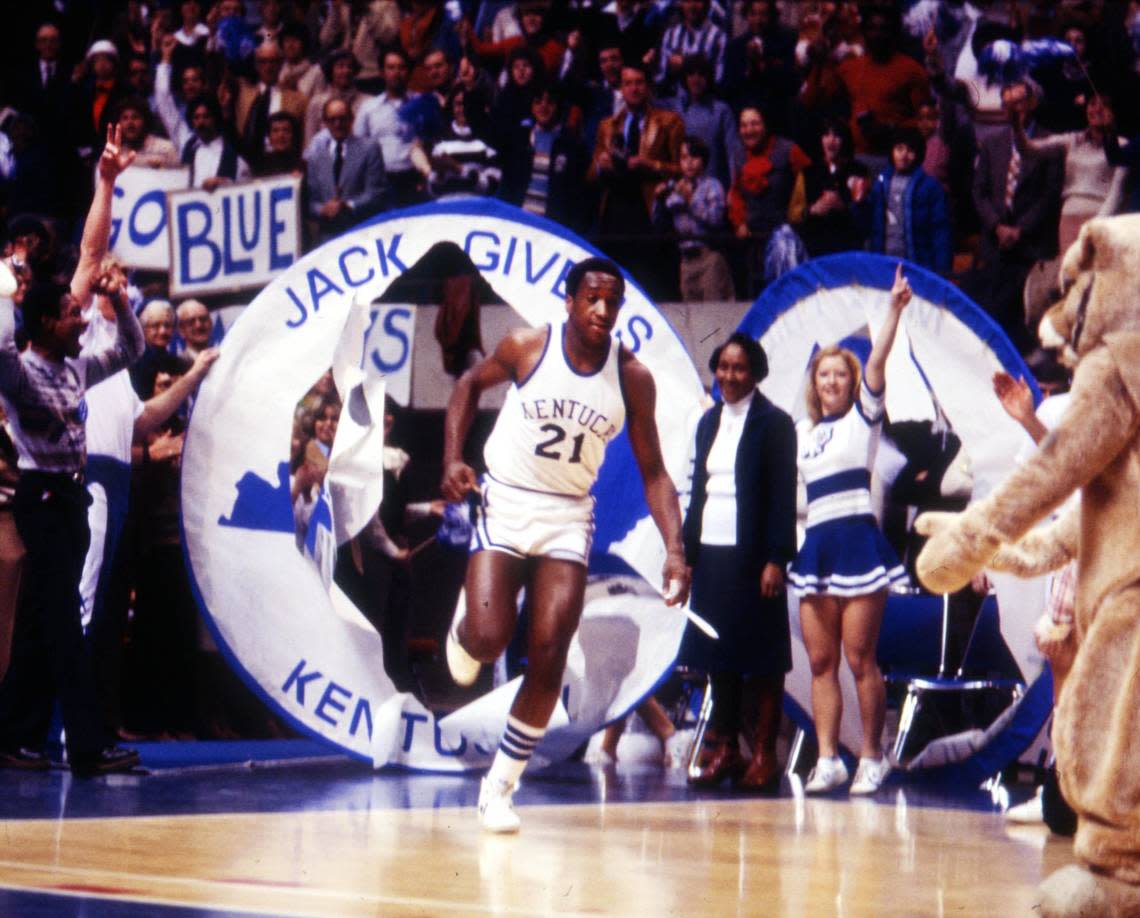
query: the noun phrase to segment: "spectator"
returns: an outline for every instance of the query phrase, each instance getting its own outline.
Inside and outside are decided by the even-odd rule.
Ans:
[[[129,55],[126,66],[126,82],[127,92],[132,96],[138,97],[148,101],[148,106],[153,104],[154,81],[150,65],[145,54]]]
[[[436,200],[459,196],[492,195],[497,191],[501,177],[497,151],[477,135],[467,117],[467,90],[459,84],[452,91],[448,104],[451,120],[431,148],[430,159],[432,169],[428,184],[430,192]]]
[[[10,119],[7,130],[11,145],[8,172],[3,183],[5,204],[8,212],[13,214],[34,213],[57,218],[70,217],[72,210],[70,188],[65,176],[62,182],[60,175],[60,159],[40,136],[35,123],[30,117],[20,114]]]
[[[718,180],[706,172],[710,150],[701,138],[689,134],[682,143],[680,159],[680,177],[663,183],[657,189],[655,203],[655,222],[668,224],[666,228],[677,236],[680,255],[679,288],[684,302],[729,301],[735,298],[730,269],[724,256],[716,247],[716,236],[723,231],[725,224],[725,190]]]
[[[522,122],[531,116],[531,104],[537,87],[547,82],[542,62],[534,50],[527,47],[517,47],[509,53],[505,70],[506,82],[496,95],[490,113],[490,122],[485,136],[497,138],[513,136]],[[473,126],[478,130],[480,126],[476,121]]]
[[[837,65],[822,56],[814,60],[804,85],[803,102],[811,109],[841,97],[850,113],[852,132],[857,153],[883,155],[889,153],[892,128],[914,123],[918,103],[930,94],[929,81],[925,70],[917,61],[897,50],[899,19],[897,10],[883,5],[871,7],[864,22],[867,55],[848,57]]]
[[[143,350],[143,335],[120,286],[99,290],[112,300],[118,328],[117,340],[111,349],[81,358],[79,338],[85,326],[81,311],[95,292],[99,266],[106,253],[110,232],[112,191],[116,177],[129,165],[134,154],[120,150],[116,129],[98,161],[95,195],[84,231],[79,262],[70,286],[44,282],[30,286],[22,302],[24,327],[31,344],[22,355],[16,350],[14,317],[10,305],[0,309],[0,386],[20,457],[21,477],[15,495],[15,522],[25,546],[24,591],[13,640],[11,664],[0,689],[0,766],[42,770],[50,766],[43,752],[55,700],[60,701],[68,760],[76,777],[130,770],[138,761],[137,752],[110,746],[100,717],[91,662],[80,623],[79,582],[89,538],[86,516],[87,495],[83,483],[86,449],[80,406],[86,388],[128,366]],[[60,430],[25,423],[27,419],[42,416],[45,406],[59,422]]]
[[[279,37],[284,24],[282,18],[282,0],[259,0],[258,9],[261,20],[254,34],[259,44],[271,43],[280,44]]]
[[[250,169],[246,161],[239,156],[237,150],[221,133],[221,108],[216,100],[208,96],[201,96],[187,104],[186,117],[193,131],[182,150],[181,163],[191,168],[191,186],[211,191],[222,185],[236,181],[244,181],[250,177]]]
[[[268,131],[269,150],[261,158],[253,172],[257,176],[294,175],[300,177],[305,176],[305,167],[301,146],[301,127],[293,116],[285,112],[279,112],[270,116]]]
[[[421,201],[423,177],[412,162],[412,151],[416,141],[415,125],[401,113],[409,99],[407,89],[409,69],[407,56],[400,49],[391,49],[383,54],[383,71],[384,89],[380,95],[366,100],[357,112],[354,129],[356,136],[372,140],[380,146],[385,167],[389,200],[392,206],[406,206]]]
[[[662,276],[662,260],[652,245],[646,245],[645,237],[651,234],[651,210],[657,184],[679,174],[680,145],[684,135],[684,124],[678,114],[653,106],[647,73],[644,66],[626,63],[622,71],[622,107],[617,114],[601,123],[588,176],[588,180],[599,183],[601,194],[598,228],[604,247],[656,295],[668,290],[673,280]]]
[[[518,7],[520,34],[510,37],[498,42],[483,42],[466,21],[462,22],[460,35],[481,63],[497,64],[506,60],[509,66],[512,52],[524,48],[532,49],[541,63],[542,75],[557,75],[565,49],[565,44],[551,34],[548,25],[549,3],[545,0],[520,0]]]
[[[369,0],[366,5],[337,0],[331,4],[331,8],[321,28],[319,39],[322,50],[326,52],[336,49],[351,50],[361,67],[357,80],[357,87],[366,94],[376,94],[383,89],[383,60],[385,52],[399,45],[401,10],[396,0]]]
[[[863,239],[851,207],[862,202],[866,195],[869,183],[866,169],[853,158],[853,142],[846,122],[841,119],[826,120],[819,141],[818,156],[804,172],[804,216],[797,229],[811,257],[863,248]]]
[[[745,153],[745,159],[735,176],[728,194],[728,216],[737,238],[747,241],[748,297],[758,294],[763,282],[765,250],[774,231],[789,220],[789,207],[799,174],[810,164],[810,160],[792,140],[769,133],[764,113],[754,108],[745,108],[739,115],[739,134]]]
[[[746,30],[731,40],[726,47],[723,92],[738,110],[748,105],[770,112],[774,131],[790,130],[788,107],[798,94],[800,79],[795,66],[796,34],[780,24],[778,7],[774,0],[748,0],[744,5]]]
[[[172,33],[181,50],[175,53],[180,60],[179,64],[191,61],[202,62],[205,56],[207,44],[211,36],[210,29],[202,19],[202,8],[198,0],[184,0],[179,4],[180,20],[180,27]]]
[[[1027,327],[1023,312],[1023,290],[1034,263],[1056,257],[1063,164],[1058,157],[1022,157],[1015,144],[1011,126],[984,136],[979,145],[972,190],[973,203],[981,222],[981,236],[974,270],[965,284],[966,291],[992,315],[1022,352],[1032,346],[1035,329]],[[1032,117],[1037,86],[1021,79],[1002,87],[1002,104],[1010,121],[1025,117],[1027,134],[1038,137],[1038,128]]]
[[[443,0],[409,0],[408,10],[399,24],[399,45],[407,56],[412,65],[409,87],[412,92],[434,91],[438,92],[443,88],[439,73],[440,61],[432,59],[432,52],[441,52],[449,69],[461,55],[460,41],[447,14]]]
[[[663,98],[675,93],[682,78],[682,68],[685,57],[689,55],[700,54],[710,63],[716,84],[720,83],[724,75],[724,59],[726,43],[726,33],[711,21],[709,14],[711,0],[677,0],[682,20],[664,32],[661,41],[656,77],[659,92]]]
[[[190,299],[181,303],[176,310],[178,331],[184,345],[181,352],[188,360],[193,360],[210,347],[214,329],[214,322],[206,306],[198,300]]]
[[[532,101],[530,118],[515,127],[502,155],[502,183],[499,190],[499,197],[530,212],[545,216],[562,225],[581,232],[585,230],[586,218],[582,183],[588,163],[586,151],[576,133],[566,123],[564,98],[557,83],[549,83],[537,89]]]
[[[160,39],[160,60],[155,71],[154,109],[164,126],[168,137],[181,152],[193,133],[185,107],[190,100],[204,97],[210,90],[201,64],[193,63],[178,71],[178,80],[180,101],[176,99],[173,90],[174,75],[173,58],[178,44],[173,35],[167,34]]]
[[[331,99],[340,99],[348,105],[354,121],[363,104],[368,101],[368,97],[357,88],[354,81],[360,65],[349,51],[335,51],[323,62],[322,67],[327,83],[327,87],[313,96],[309,102],[305,118],[304,144],[306,151],[323,125],[323,112],[325,103]]]
[[[577,97],[584,114],[583,140],[589,149],[593,149],[601,121],[612,117],[623,105],[621,90],[621,74],[623,67],[622,51],[615,40],[601,42],[597,57],[598,73],[599,78],[596,82],[575,87]]]
[[[351,134],[352,117],[348,105],[340,99],[330,99],[325,105],[323,116],[329,138],[316,140],[307,160],[306,173],[308,192],[307,210],[309,219],[316,222],[318,238],[323,241],[344,231],[375,213],[381,205],[384,191],[384,166],[379,146]]]
[[[644,3],[639,0],[616,0],[612,19],[602,21],[608,23],[608,27],[603,26],[604,31],[613,36],[604,43],[612,46],[615,36],[623,62],[642,65],[647,68],[647,72],[655,72],[661,41],[661,30],[656,21],[656,11],[652,4]]]
[[[71,96],[70,75],[60,58],[61,46],[61,31],[54,23],[43,23],[37,30],[35,36],[36,58],[25,67],[11,71],[13,94],[12,100],[20,112],[34,120],[53,158],[59,159],[70,144],[74,128],[70,122]]]
[[[297,22],[287,22],[281,27],[279,41],[284,59],[278,85],[283,89],[297,90],[309,100],[328,85],[321,68],[309,58],[309,34],[304,25]]]
[[[107,134],[108,127],[113,123],[117,104],[128,95],[128,90],[118,76],[118,52],[113,43],[105,39],[96,41],[88,48],[84,63],[85,76],[76,89],[75,129],[79,156],[86,162],[92,162],[93,151]]]
[[[931,270],[946,274],[951,269],[952,255],[951,234],[946,196],[939,183],[925,173],[920,164],[925,156],[925,143],[916,128],[902,128],[896,131],[891,153],[891,164],[876,179],[872,185],[865,207],[869,220],[869,249],[894,257],[905,258]]]
[[[742,161],[743,154],[732,111],[727,104],[713,96],[713,73],[711,63],[700,53],[685,57],[681,71],[682,89],[669,106],[683,117],[686,133],[700,138],[708,149],[708,173],[726,188],[731,182],[734,165]]]
[[[279,88],[278,83],[284,59],[279,46],[274,42],[263,42],[254,53],[254,66],[257,76],[257,83],[241,81],[235,105],[235,125],[243,153],[250,159],[257,159],[266,149],[269,116],[279,111],[285,111],[299,120],[305,119],[307,101],[299,91]]]
[[[173,338],[176,320],[174,309],[168,301],[155,299],[147,303],[139,315],[146,344],[143,354],[129,370],[133,389],[140,398],[144,398],[153,391],[154,378],[160,367],[169,365],[165,355],[170,355],[169,347]]]
[[[177,168],[180,162],[179,156],[172,142],[153,133],[152,114],[145,100],[141,97],[128,97],[118,104],[115,119],[121,133],[124,148],[135,151],[134,165],[155,168]]]
[[[1061,197],[1059,248],[1062,254],[1077,237],[1081,226],[1090,218],[1115,214],[1123,198],[1125,169],[1109,163],[1104,150],[1105,139],[1112,129],[1114,116],[1110,101],[1103,96],[1093,95],[1086,105],[1086,129],[1047,137],[1030,138],[1025,130],[1024,112],[1015,111],[1014,139],[1022,158],[1046,155],[1061,156],[1064,169]]]

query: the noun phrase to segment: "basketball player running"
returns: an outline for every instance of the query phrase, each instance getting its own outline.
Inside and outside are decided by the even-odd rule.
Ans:
[[[582,612],[593,523],[594,498],[590,494],[608,442],[627,424],[631,447],[640,469],[648,507],[665,543],[667,556],[663,571],[666,602],[675,606],[688,598],[690,574],[684,559],[677,492],[662,460],[655,419],[655,386],[650,372],[611,334],[624,298],[624,280],[616,264],[604,258],[590,258],[576,264],[566,276],[567,322],[510,333],[494,352],[461,376],[449,402],[445,422],[443,496],[454,502],[479,487],[482,499],[466,579],[466,612],[457,616],[447,638],[447,660],[454,679],[463,686],[474,682],[483,663],[494,661],[509,643],[516,625],[518,592],[525,585],[528,599],[527,669],[509,715],[504,735],[479,795],[479,819],[485,830],[503,833],[519,830],[511,798],[520,776],[545,731],[558,699],[568,650]],[[481,484],[461,454],[482,391],[509,380],[513,383],[484,451],[488,471]]]

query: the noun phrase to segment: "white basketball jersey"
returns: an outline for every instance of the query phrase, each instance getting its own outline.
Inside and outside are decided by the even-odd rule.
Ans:
[[[620,341],[613,337],[608,355],[600,370],[584,375],[570,366],[565,353],[565,323],[549,327],[545,348],[530,376],[512,385],[483,452],[489,475],[495,480],[511,486],[543,492],[578,497],[587,495],[596,480],[608,442],[619,434],[625,422],[625,406],[619,373]]]

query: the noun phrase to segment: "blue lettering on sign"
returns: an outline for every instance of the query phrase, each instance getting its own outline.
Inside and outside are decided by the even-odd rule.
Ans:
[[[646,342],[653,337],[653,328],[649,321],[641,316],[633,315],[628,321],[625,330],[634,341],[628,346],[632,354],[637,354],[641,348],[643,335]],[[619,341],[624,341],[623,330],[617,330],[616,335]],[[639,335],[639,328],[642,334]]]
[[[414,728],[417,723],[426,723],[428,719],[427,715],[420,714],[406,711],[402,711],[401,715],[405,722],[405,728],[402,746],[403,751],[407,752],[411,750],[413,743]]]
[[[404,330],[396,325],[399,320],[409,321],[412,316],[411,310],[404,307],[390,309],[385,315],[381,325],[384,335],[384,340],[393,339],[398,342],[400,349],[399,356],[392,360],[385,360],[381,353],[382,345],[374,348],[371,355],[372,364],[382,372],[390,374],[398,370],[405,365],[410,353],[410,344],[408,336]]]
[[[477,239],[486,239],[496,246],[501,242],[498,235],[492,232],[480,230],[473,230],[467,234],[464,243],[464,250],[477,270],[490,272],[495,270],[499,263],[499,253],[491,248],[482,253],[487,259],[484,263],[479,263],[472,251],[472,242]]]
[[[455,749],[451,750],[444,747],[442,743],[442,732],[440,727],[439,720],[434,720],[434,747],[437,753],[442,756],[451,757],[461,756],[466,750],[467,743],[465,738],[461,737],[459,744]]]
[[[128,218],[128,234],[132,243],[137,246],[144,247],[153,243],[166,228],[166,195],[164,190],[154,189],[140,196],[133,206]],[[140,217],[148,205],[157,208],[157,218],[150,229],[140,229],[140,223],[144,223]]]
[[[525,250],[526,256],[525,260],[526,276],[527,282],[531,284],[537,284],[556,262],[559,256],[557,252],[553,254],[536,274],[533,270],[533,250],[531,241],[528,240],[525,244]]]
[[[180,284],[184,286],[189,285],[207,283],[217,276],[222,264],[222,256],[216,244],[209,239],[212,222],[211,209],[202,201],[188,201],[177,206],[177,223],[179,231],[180,249],[178,255]],[[191,274],[191,253],[197,248],[205,248],[209,254],[209,268],[202,274],[195,276]],[[193,232],[190,227],[191,217],[194,213],[204,218],[200,230]]]
[[[282,251],[279,247],[279,241],[286,227],[286,222],[277,218],[277,209],[279,204],[293,201],[294,195],[294,185],[272,188],[269,194],[269,237],[270,245],[269,270],[275,272],[289,267],[294,262],[294,254],[291,250]],[[288,240],[291,249],[295,240]]]
[[[397,249],[403,235],[398,233],[392,237],[386,251],[383,239],[376,239],[376,248],[383,277],[388,277],[388,261],[402,273],[407,271],[408,267],[400,260],[397,254]]]
[[[338,286],[316,267],[308,271],[309,294],[313,312],[319,311],[321,298],[332,293],[343,294],[343,289]],[[322,285],[318,288],[317,283],[319,279]]]
[[[348,286],[353,287],[359,287],[369,282],[373,277],[375,273],[373,267],[368,267],[367,274],[359,279],[355,279],[350,273],[347,261],[349,255],[358,254],[367,258],[368,253],[363,247],[357,246],[351,246],[342,251],[338,259],[341,275]]]
[[[229,197],[224,197],[222,203],[224,273],[228,276],[240,272],[252,272],[254,265],[252,257],[240,259],[232,256],[234,238],[232,212],[235,201]],[[259,212],[255,222],[255,233],[252,246],[245,243],[244,226],[238,228],[243,249],[248,253],[257,242],[257,235],[260,225]],[[237,198],[238,220],[239,224],[244,224],[244,196]],[[260,194],[257,194],[257,203],[260,203]]]
[[[565,282],[568,275],[574,264],[571,260],[566,259],[560,272],[551,289],[551,293],[563,299],[567,296]]]
[[[366,699],[359,698],[350,723],[349,736],[355,736],[362,720],[366,722],[366,736],[371,740],[373,729],[371,710],[370,705]]]
[[[122,218],[112,218],[111,225],[111,231],[109,241],[109,246],[112,250],[115,247],[122,221]],[[125,196],[125,192],[118,185],[114,185],[112,193],[114,198],[121,198]]]
[[[326,708],[331,708],[338,713],[343,713],[347,710],[346,706],[333,696],[338,693],[347,699],[351,697],[352,693],[330,680],[325,689],[314,711],[317,717],[334,727],[339,726],[339,722],[326,712]]]
[[[518,241],[516,237],[511,237],[509,242],[506,256],[504,260],[502,273],[506,276],[510,273]]]
[[[315,670],[309,673],[303,673],[306,663],[305,659],[301,659],[286,680],[281,689],[283,693],[288,693],[291,688],[295,688],[297,704],[304,706],[305,702],[305,689],[309,682],[323,678],[323,674],[319,670]]]
[[[297,295],[290,287],[286,286],[285,289],[286,294],[293,302],[297,308],[299,314],[299,318],[286,320],[286,325],[290,328],[296,328],[304,324],[307,319],[308,313],[304,304]]]

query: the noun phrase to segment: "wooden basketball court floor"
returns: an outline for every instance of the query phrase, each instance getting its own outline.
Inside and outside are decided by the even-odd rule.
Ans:
[[[524,826],[517,837],[486,836],[475,823],[478,776],[376,771],[345,759],[325,758],[269,767],[172,768],[77,782],[63,769],[42,773],[0,772],[0,917],[23,918],[45,916],[167,918],[230,915],[317,916],[805,916],[1033,916],[1036,884],[1070,859],[1070,841],[1050,837],[1045,827],[1013,828],[1005,825],[992,792],[892,777],[873,799],[804,798],[797,778],[785,779],[777,797],[744,797],[728,789],[698,792],[687,787],[682,772],[655,765],[592,766],[572,761],[527,776],[515,797]]]

